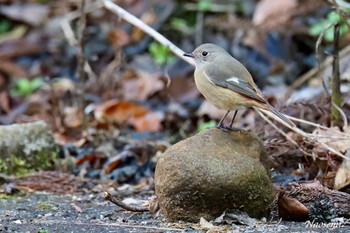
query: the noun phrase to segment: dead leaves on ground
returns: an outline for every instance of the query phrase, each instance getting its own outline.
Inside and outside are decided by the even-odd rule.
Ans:
[[[298,4],[298,0],[286,0],[282,1],[268,0],[260,0],[256,6],[252,21],[254,25],[263,25],[269,28],[277,28],[289,21],[294,13],[294,11]]]
[[[136,104],[129,102],[121,100],[110,100],[103,103],[95,106],[93,111],[95,119],[99,122],[104,123],[108,122],[111,123],[116,123],[120,125],[124,124],[128,124],[133,126],[138,132],[151,131],[160,131],[162,127],[161,124],[162,118],[162,114],[150,111],[149,109],[141,105]]]
[[[278,213],[279,217],[285,220],[304,221],[308,219],[309,215],[309,211],[307,207],[301,203],[295,198],[289,197],[284,194],[284,192],[280,192],[278,199]]]
[[[343,161],[336,173],[334,180],[334,189],[336,190],[340,190],[350,185],[350,160],[343,160]],[[348,152],[347,155],[349,154]]]
[[[54,171],[42,171],[22,176],[8,179],[10,183],[6,184],[11,185],[12,189],[16,189],[24,191],[43,191],[55,193],[65,194],[72,193],[85,190],[83,189],[92,185],[91,184],[95,183],[94,181],[87,179],[83,179],[75,176],[71,174]]]
[[[349,205],[350,201],[350,194],[329,189],[325,187],[318,181],[311,181],[313,182],[296,183],[292,183],[287,189],[280,192],[278,200],[279,216],[284,219],[291,220],[305,221],[309,219],[323,222],[327,222],[338,217],[349,217],[350,207]]]

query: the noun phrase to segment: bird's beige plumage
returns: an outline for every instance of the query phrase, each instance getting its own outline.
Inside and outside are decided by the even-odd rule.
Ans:
[[[203,94],[206,99],[219,109],[223,109],[228,111],[236,110],[242,107],[254,107],[264,109],[272,112],[273,113],[285,122],[292,126],[295,124],[268,103],[255,83],[250,73],[239,61],[234,58],[224,49],[214,44],[203,44],[195,49],[191,54],[185,54],[185,56],[193,57],[195,59],[196,67],[194,75],[197,88]],[[227,115],[227,113],[217,126],[221,127],[222,121]]]

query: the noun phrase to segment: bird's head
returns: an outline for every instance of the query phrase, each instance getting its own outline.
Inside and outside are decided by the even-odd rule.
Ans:
[[[186,56],[194,58],[196,63],[196,66],[201,66],[213,61],[219,57],[229,55],[226,50],[214,44],[208,43],[207,44],[203,44],[196,48],[193,52],[188,54],[184,54],[184,56]]]

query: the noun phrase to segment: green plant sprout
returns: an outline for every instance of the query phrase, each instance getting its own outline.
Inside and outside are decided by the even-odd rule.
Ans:
[[[198,3],[198,10],[200,11],[204,11],[202,12],[208,11],[210,10],[212,5],[212,1],[210,0],[200,0]]]
[[[199,124],[198,129],[198,131],[202,131],[208,128],[211,128],[216,126],[216,124],[215,120],[212,120],[208,122],[203,122]]]
[[[340,37],[341,37],[349,31],[349,29],[347,25],[342,18],[338,12],[333,11],[329,13],[328,12],[327,18],[324,20],[312,26],[309,30],[309,34],[313,36],[318,36],[330,25],[338,23],[340,27]],[[330,27],[324,34],[324,39],[329,42],[333,42],[334,40],[334,27]],[[347,19],[347,22],[350,23],[350,19]]]
[[[19,79],[16,82],[16,86],[11,90],[11,94],[14,96],[20,96],[27,97],[29,96],[43,84],[43,79],[39,77],[36,77],[35,79],[29,80],[25,78]]]
[[[174,56],[172,54],[170,49],[166,46],[156,42],[152,42],[149,47],[149,51],[154,61],[157,65],[164,65],[164,64],[172,62],[174,60]]]

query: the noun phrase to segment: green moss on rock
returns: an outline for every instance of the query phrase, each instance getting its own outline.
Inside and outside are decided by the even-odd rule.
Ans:
[[[52,168],[55,163],[57,156],[57,148],[51,130],[45,122],[41,121],[23,124],[16,124],[5,126],[0,126],[0,173],[3,173],[13,175],[21,175],[40,170]]]

